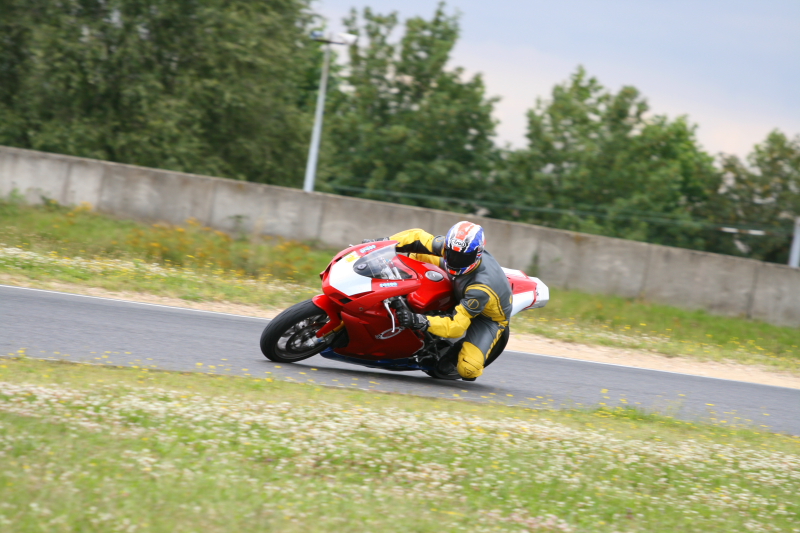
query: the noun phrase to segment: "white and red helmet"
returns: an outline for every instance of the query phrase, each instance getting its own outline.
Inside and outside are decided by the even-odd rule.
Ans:
[[[456,276],[465,274],[475,269],[478,265],[485,246],[485,240],[483,228],[479,225],[466,221],[461,221],[454,225],[448,232],[445,239],[444,252],[444,267],[450,275]]]

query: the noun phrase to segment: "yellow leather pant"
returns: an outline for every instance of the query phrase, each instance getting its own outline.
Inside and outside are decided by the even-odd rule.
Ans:
[[[457,370],[460,376],[467,378],[475,378],[482,375],[485,363],[492,349],[500,338],[507,327],[507,323],[499,323],[481,315],[473,319],[466,333],[464,342],[458,357]]]

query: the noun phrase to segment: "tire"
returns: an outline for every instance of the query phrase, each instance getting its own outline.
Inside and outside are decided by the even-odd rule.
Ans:
[[[261,335],[260,344],[261,350],[264,356],[271,361],[283,363],[294,363],[312,357],[327,348],[331,339],[326,342],[310,344],[311,339],[316,339],[315,334],[330,320],[327,314],[310,300],[297,304],[283,311],[268,324]]]

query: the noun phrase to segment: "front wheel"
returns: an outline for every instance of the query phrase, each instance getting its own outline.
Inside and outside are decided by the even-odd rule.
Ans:
[[[320,342],[316,334],[329,320],[328,315],[311,301],[311,299],[297,304],[283,311],[268,324],[262,334],[260,342],[261,351],[267,359],[275,362],[286,363],[297,362],[312,357],[327,348],[328,342]]]

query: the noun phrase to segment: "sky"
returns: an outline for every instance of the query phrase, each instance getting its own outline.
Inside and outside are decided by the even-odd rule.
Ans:
[[[697,127],[697,137],[704,148],[711,153],[747,154],[775,128],[793,137],[800,134],[800,0],[459,0],[447,1],[448,13],[461,12],[461,36],[453,52],[450,65],[463,67],[469,75],[482,73],[489,95],[502,97],[494,111],[498,122],[496,143],[517,148],[526,146],[526,111],[534,106],[537,98],[547,99],[554,85],[566,81],[580,64],[604,86],[614,91],[626,85],[633,85],[648,99],[652,113],[675,117],[686,114]],[[342,18],[352,9],[368,6],[378,13],[398,12],[402,20],[418,15],[430,20],[437,6],[436,0],[314,0],[312,8],[327,19],[330,30],[343,31]]]

